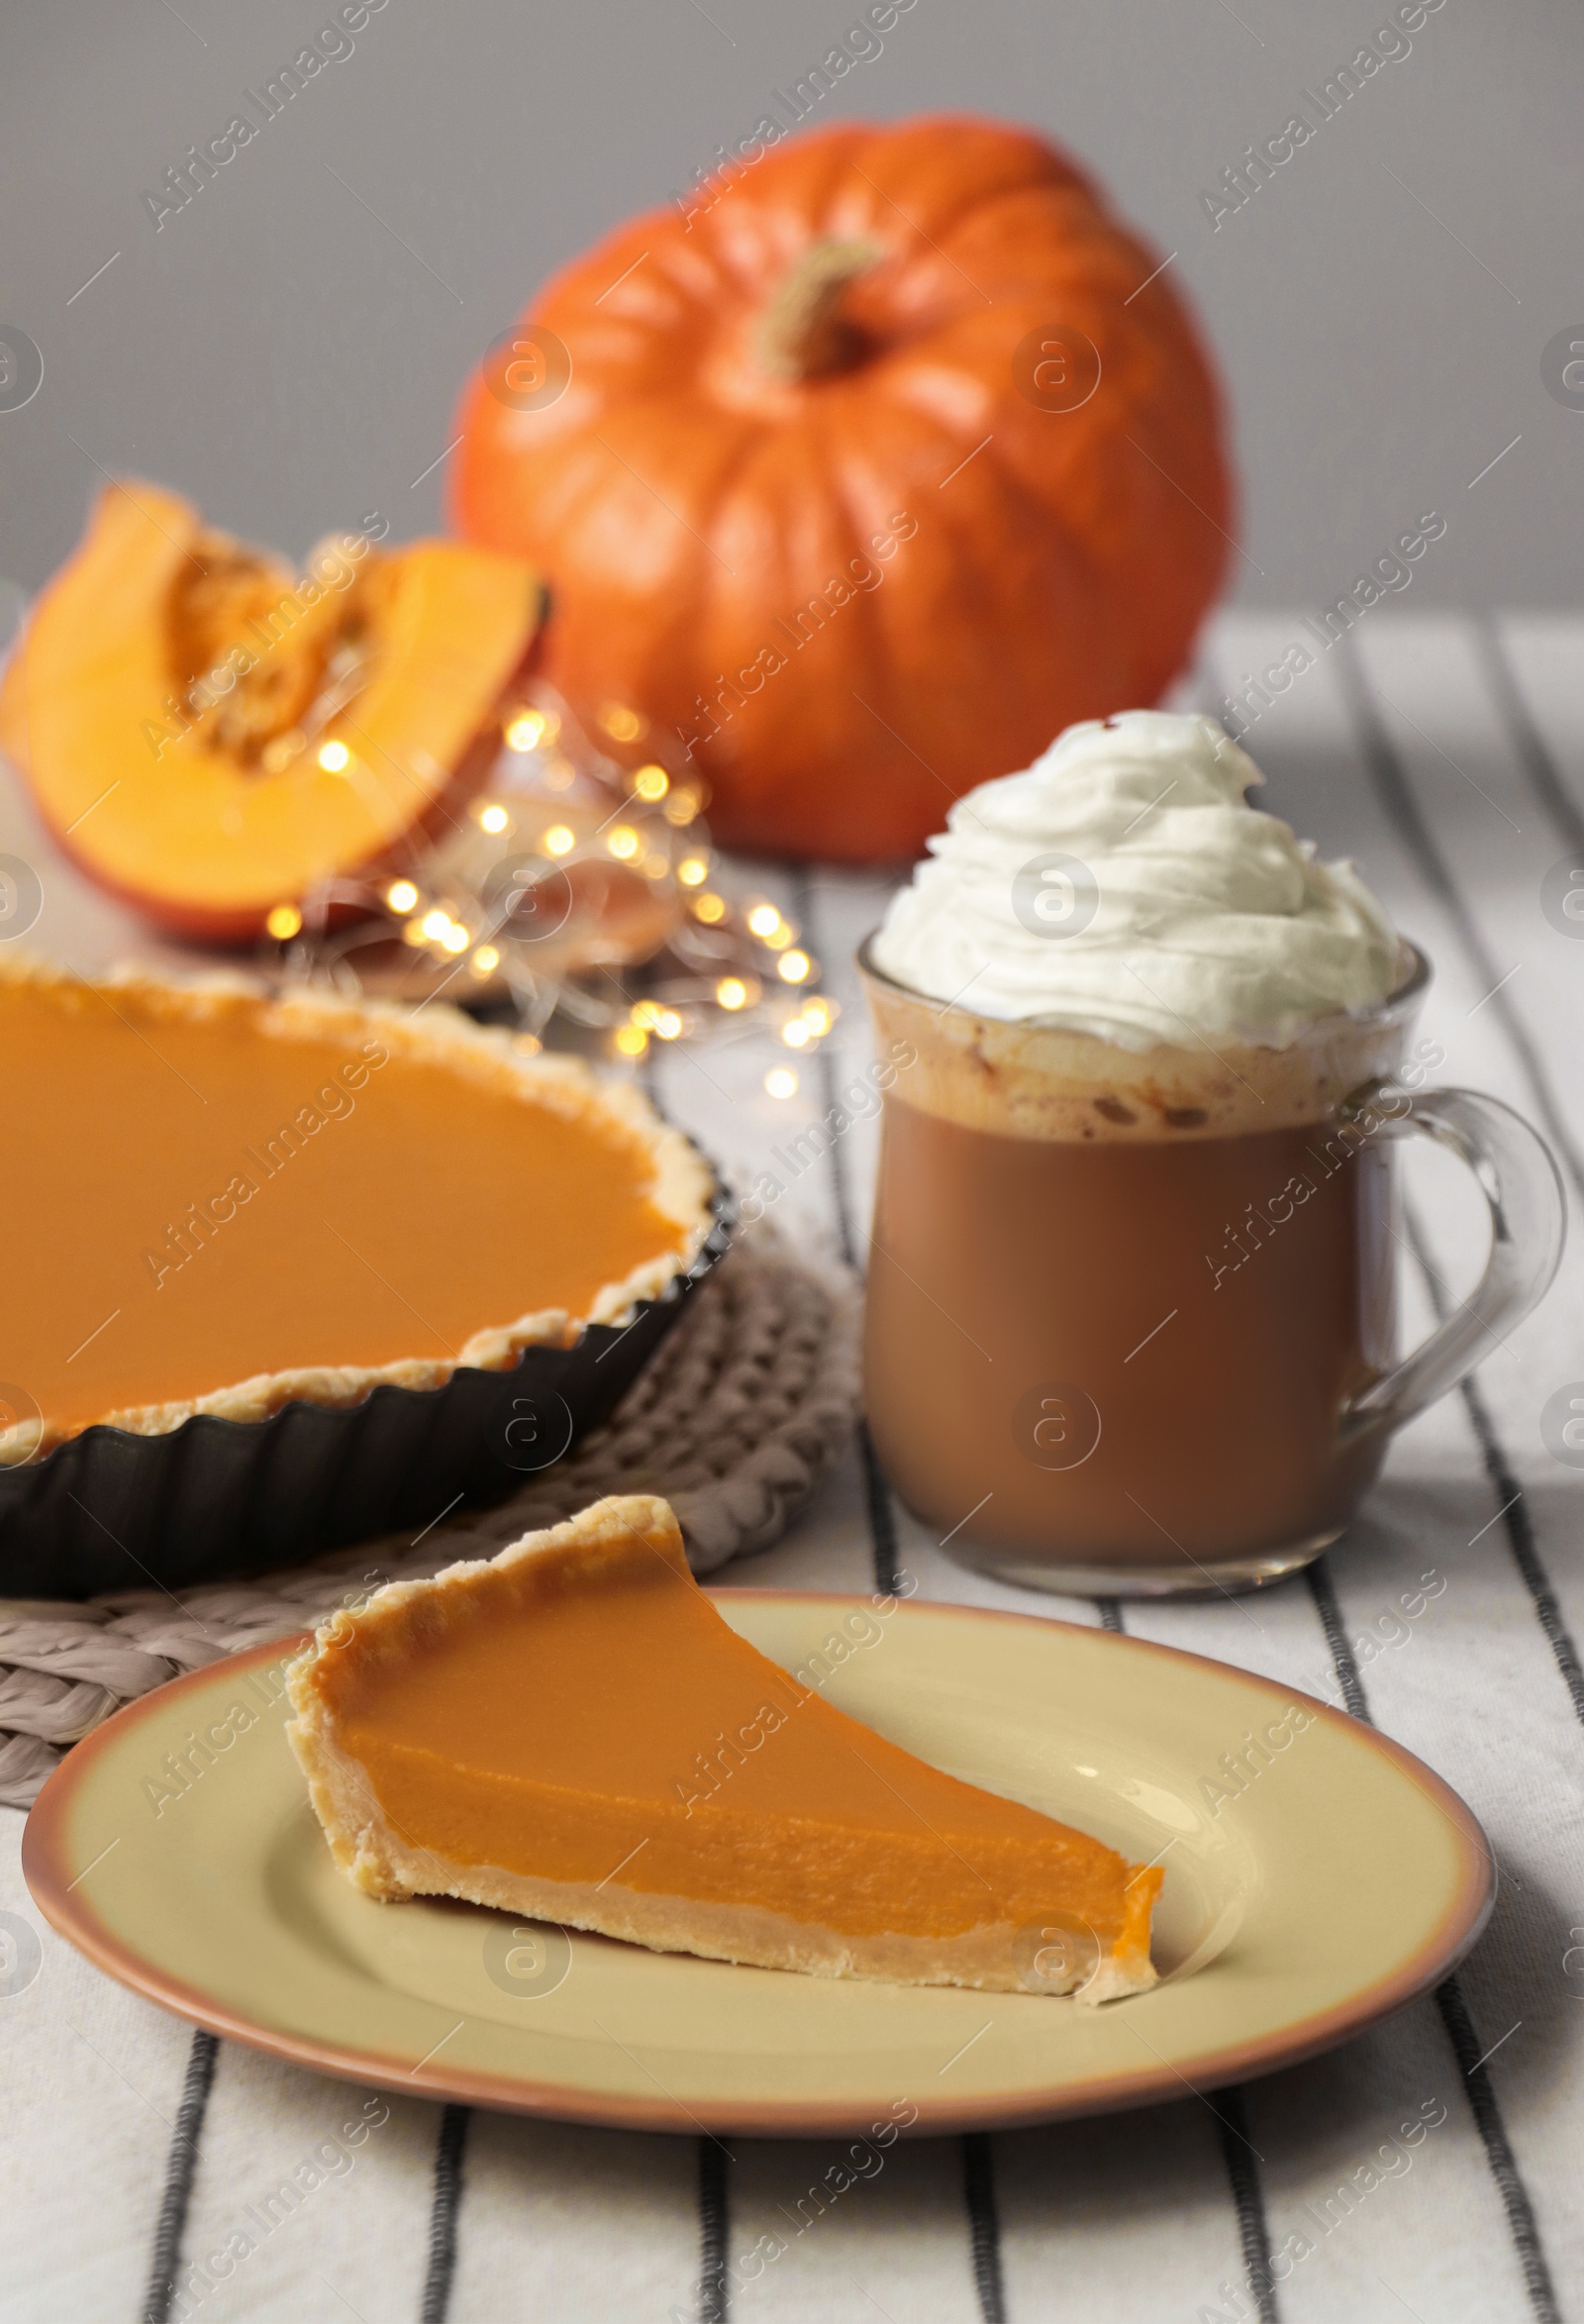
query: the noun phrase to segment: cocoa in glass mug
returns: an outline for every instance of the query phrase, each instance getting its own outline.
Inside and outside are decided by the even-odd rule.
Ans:
[[[880,972],[867,943],[858,953],[878,1036],[904,1063],[885,1094],[867,1300],[865,1377],[868,1420],[881,1463],[903,1500],[964,1565],[1025,1585],[1085,1594],[1158,1595],[1262,1585],[1307,1565],[1340,1534],[1378,1473],[1391,1432],[1458,1382],[1539,1299],[1555,1274],[1566,1226],[1560,1178],[1541,1138],[1502,1102],[1461,1089],[1423,1089],[1424,1063],[1406,1045],[1431,972],[1423,954],[1405,944],[1402,980],[1384,1004],[1316,1021],[1285,1049],[1156,1047],[1140,1054],[1089,1035],[990,1018],[922,996]],[[1404,1361],[1397,1355],[1394,1141],[1411,1131],[1434,1138],[1469,1164],[1489,1204],[1493,1241],[1486,1270],[1469,1298]]]

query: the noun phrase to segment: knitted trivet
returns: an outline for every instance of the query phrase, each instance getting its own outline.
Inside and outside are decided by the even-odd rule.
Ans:
[[[261,1579],[197,1586],[179,1597],[147,1588],[74,1603],[0,1605],[0,1803],[27,1807],[65,1750],[122,1705],[177,1674],[258,1643],[306,1628],[384,1581],[427,1576],[459,1558],[489,1556],[526,1531],[557,1521],[612,1490],[663,1493],[676,1509],[694,1570],[707,1573],[736,1556],[768,1547],[849,1436],[857,1406],[856,1297],[850,1276],[834,1264],[816,1272],[762,1228],[741,1240],[728,1262],[704,1285],[606,1426],[509,1501],[418,1537],[372,1542]]]

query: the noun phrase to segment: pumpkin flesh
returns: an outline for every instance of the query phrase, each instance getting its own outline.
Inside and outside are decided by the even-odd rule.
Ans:
[[[110,485],[100,497],[82,544],[41,599],[0,693],[0,743],[26,775],[45,820],[86,873],[166,928],[217,941],[243,941],[261,933],[270,910],[335,877],[365,871],[446,821],[493,757],[498,703],[523,664],[537,629],[540,586],[522,561],[438,541],[383,554],[364,545],[316,551],[306,576],[209,530],[181,498],[142,483]]]

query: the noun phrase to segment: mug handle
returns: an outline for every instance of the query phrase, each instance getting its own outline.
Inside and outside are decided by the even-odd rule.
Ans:
[[[1413,1093],[1406,1110],[1387,1116],[1396,1133],[1426,1135],[1457,1156],[1471,1169],[1489,1205],[1493,1240],[1485,1271],[1467,1299],[1409,1357],[1349,1400],[1343,1411],[1343,1433],[1395,1429],[1438,1399],[1471,1371],[1502,1337],[1534,1308],[1557,1272],[1567,1228],[1562,1182],[1551,1152],[1536,1132],[1509,1106],[1484,1094],[1453,1087]],[[1344,1119],[1368,1119],[1385,1097],[1402,1100],[1408,1092],[1375,1084],[1356,1093],[1341,1109]]]

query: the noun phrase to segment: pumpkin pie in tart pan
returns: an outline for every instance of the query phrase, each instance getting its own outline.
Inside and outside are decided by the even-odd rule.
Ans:
[[[0,1337],[0,1594],[58,1596],[246,1573],[387,1531],[430,1524],[455,1500],[500,1498],[607,1416],[728,1240],[725,1196],[708,1164],[637,1092],[438,1006],[414,1013],[303,995],[270,999],[233,979],[177,984],[128,972],[98,984],[26,960],[0,971],[0,1046],[12,1126],[0,1152],[0,1213],[30,1230],[10,1237]]]

